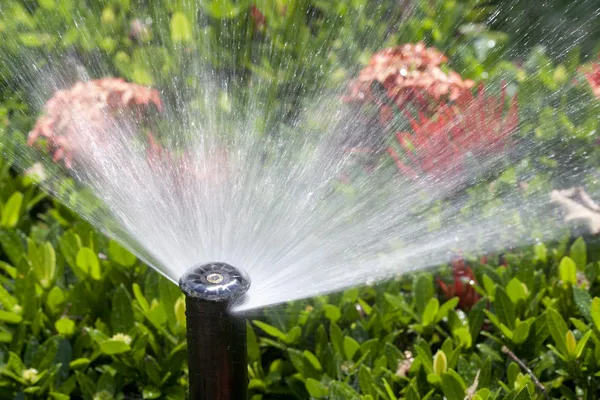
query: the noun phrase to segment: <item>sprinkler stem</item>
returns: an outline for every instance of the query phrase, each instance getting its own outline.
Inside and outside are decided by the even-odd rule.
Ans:
[[[232,304],[239,300],[249,287],[249,281],[234,268],[225,263],[212,263],[193,268],[180,279],[180,286],[186,297],[187,338],[190,400],[246,400],[248,381],[246,329],[246,322],[244,318],[229,312]]]

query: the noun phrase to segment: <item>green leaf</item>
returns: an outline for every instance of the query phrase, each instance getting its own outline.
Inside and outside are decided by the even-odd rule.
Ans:
[[[16,305],[17,307],[18,303],[18,302],[16,298],[11,295],[4,287],[0,282],[0,302],[5,310],[13,310]]]
[[[320,382],[312,378],[308,378],[305,382],[306,389],[310,395],[315,398],[325,398],[328,392],[327,387]]]
[[[419,315],[422,316],[424,312],[426,306],[430,300],[434,295],[434,290],[432,278],[431,274],[421,274],[417,276],[417,277],[413,285],[413,290],[414,306],[418,316]]]
[[[331,343],[335,352],[336,353],[342,356],[344,355],[343,336],[342,331],[339,326],[335,323],[331,323],[330,328],[330,337]]]
[[[514,331],[513,330],[513,334],[512,341],[516,344],[521,344],[525,342],[529,336],[529,335],[531,324],[529,321],[521,321],[519,322],[518,322]]]
[[[76,262],[76,258],[80,248],[81,248],[81,240],[79,236],[73,232],[69,231],[62,236],[59,240],[59,246],[62,253],[69,266],[73,269],[76,274],[79,272],[79,269]]]
[[[161,394],[161,392],[158,388],[150,386],[143,388],[142,395],[143,399],[153,399],[160,398]]]
[[[135,282],[132,286],[134,296],[143,312],[147,313],[150,311],[150,307],[148,302],[146,298],[144,296],[139,285]]]
[[[174,42],[191,42],[193,33],[192,31],[192,27],[187,17],[184,13],[180,12],[175,12],[172,17],[170,25],[171,33],[171,40]]]
[[[111,355],[119,354],[127,352],[131,350],[130,346],[124,342],[119,340],[108,339],[100,344],[100,349],[104,354]]]
[[[74,360],[69,363],[69,368],[74,369],[82,369],[86,367],[90,364],[91,360],[87,358],[79,358],[75,360]]]
[[[93,399],[95,392],[95,386],[94,382],[91,378],[84,374],[76,370],[75,375],[78,386],[86,399]]]
[[[302,334],[302,329],[301,327],[296,325],[289,330],[285,336],[284,342],[289,345],[297,343],[300,338],[301,338]]]
[[[438,322],[447,317],[449,311],[455,309],[459,302],[459,297],[453,297],[445,302],[445,303],[441,305],[436,315],[435,322]]]
[[[434,297],[430,299],[425,308],[423,312],[422,319],[422,325],[427,326],[434,324],[436,321],[436,317],[438,313],[439,309],[439,303],[438,299]]]
[[[75,326],[75,322],[70,319],[66,317],[61,318],[55,322],[55,328],[59,334],[63,335],[64,336],[71,336],[74,332]]]
[[[578,309],[581,314],[588,322],[592,322],[591,309],[592,299],[588,291],[585,290],[576,286],[572,287],[574,301]]]
[[[472,340],[476,340],[480,333],[482,327],[485,320],[485,315],[484,310],[486,309],[488,302],[486,298],[482,298],[474,305],[468,315],[468,320],[469,330]]]
[[[510,281],[506,287],[506,291],[511,300],[513,304],[517,304],[521,300],[526,300],[528,296],[526,288],[524,284],[520,280],[515,277]]]
[[[592,330],[588,330],[581,339],[577,342],[575,354],[575,358],[579,358],[583,352],[584,349],[593,332]]]
[[[114,333],[126,333],[133,327],[134,321],[134,316],[132,304],[132,299],[125,287],[121,284],[114,293],[112,297],[112,307],[110,317],[111,326]]]
[[[482,277],[483,285],[484,288],[490,300],[494,301],[495,297],[496,289],[496,284],[489,276],[484,274]]]
[[[564,257],[561,261],[559,265],[559,278],[564,284],[568,284],[572,285],[576,284],[577,280],[577,275],[576,277],[577,270],[575,262],[569,257]]]
[[[450,370],[442,376],[442,391],[447,400],[464,400],[465,396],[465,389],[464,384],[456,372]]]
[[[531,400],[531,395],[529,391],[528,387],[524,387],[524,388],[520,390],[516,396],[515,395],[514,400]]]
[[[587,264],[587,251],[586,244],[583,238],[579,236],[579,238],[575,240],[573,244],[571,245],[569,254],[571,259],[574,261],[578,270],[583,271]]]
[[[19,219],[20,213],[21,208],[23,200],[23,194],[19,192],[14,192],[8,200],[4,206],[2,210],[2,216],[0,220],[0,225],[5,228],[11,228],[15,227]]]
[[[543,263],[547,263],[547,249],[544,243],[538,243],[534,245],[534,249],[535,259]]]
[[[303,355],[304,358],[318,371],[322,371],[322,366],[320,362],[316,356],[311,352],[307,350],[304,350]]]
[[[91,249],[87,247],[83,247],[79,249],[77,254],[76,261],[77,266],[92,278],[92,279],[99,280],[101,279],[100,266],[98,258],[95,252]]]
[[[64,304],[66,300],[65,295],[62,289],[58,286],[54,286],[49,292],[47,297],[46,304],[50,310],[52,314],[58,314],[61,310],[61,308]]]
[[[247,339],[247,351],[249,362],[260,361],[260,349],[257,337],[249,321],[246,321]]]
[[[281,340],[285,342],[287,336],[286,334],[275,327],[271,325],[265,323],[261,321],[256,320],[252,322],[255,324],[253,325],[255,325],[267,334],[271,336]]]
[[[433,359],[433,369],[435,374],[440,377],[447,372],[448,366],[447,358],[445,352],[442,350],[438,350],[435,355]]]
[[[577,345],[575,337],[572,331],[568,330],[565,336],[565,341],[567,353],[565,353],[573,359],[575,358],[576,354]]]
[[[356,353],[359,349],[360,345],[356,340],[349,336],[345,336],[343,342],[344,351],[347,360],[353,360],[354,357]]]
[[[15,230],[0,229],[0,242],[2,249],[9,259],[11,264],[14,266],[18,266],[24,253],[23,244],[19,235]]]
[[[34,270],[38,281],[43,288],[47,289],[53,286],[56,273],[56,256],[52,243],[46,242],[42,246],[37,249],[37,259],[34,265]]]
[[[0,321],[3,321],[9,323],[16,324],[20,323],[23,319],[21,315],[15,314],[15,313],[3,310],[0,310]]]
[[[124,248],[117,242],[113,240],[109,240],[109,255],[111,259],[120,265],[127,267],[132,267],[135,263],[137,259],[135,255],[131,254],[128,250]]]
[[[68,395],[56,392],[50,392],[49,394],[50,398],[54,399],[55,400],[70,400],[71,397]]]
[[[511,330],[515,330],[515,322],[516,318],[515,314],[514,305],[512,301],[506,292],[502,287],[498,286],[496,290],[495,305],[495,310],[499,320]]]
[[[391,387],[387,381],[388,380],[383,379],[383,383],[388,397],[389,397],[390,400],[397,400],[397,398],[394,393]]]
[[[326,318],[333,322],[336,322],[341,318],[342,314],[340,309],[336,306],[329,304],[325,304],[323,307],[324,313]]]
[[[546,312],[546,316],[547,326],[551,336],[559,352],[564,356],[568,355],[568,351],[566,341],[566,336],[568,329],[568,327],[561,315],[555,310],[550,307]]]
[[[595,326],[597,330],[600,330],[600,298],[596,297],[593,298],[590,309],[591,317]]]

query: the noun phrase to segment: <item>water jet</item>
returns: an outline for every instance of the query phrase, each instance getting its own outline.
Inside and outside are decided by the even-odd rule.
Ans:
[[[247,396],[247,358],[246,323],[244,318],[230,312],[231,306],[241,301],[250,285],[249,279],[235,267],[223,262],[215,262],[200,265],[190,269],[179,279],[179,285],[186,297],[187,339],[189,375],[189,394],[191,400],[245,400]]]

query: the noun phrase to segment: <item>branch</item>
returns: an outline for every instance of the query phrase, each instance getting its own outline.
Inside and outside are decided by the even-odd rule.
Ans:
[[[539,380],[527,365],[519,358],[506,346],[502,346],[502,352],[506,354],[510,358],[518,364],[520,368],[528,374],[531,378],[535,385],[547,399],[548,397],[545,387]]]

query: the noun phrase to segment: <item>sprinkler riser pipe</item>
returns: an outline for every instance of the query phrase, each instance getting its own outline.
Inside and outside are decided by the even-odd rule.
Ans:
[[[230,313],[231,306],[242,297],[249,286],[249,281],[234,268],[225,263],[212,263],[193,268],[180,279],[180,286],[186,297],[186,312],[189,382],[189,400],[246,400],[248,380],[246,326],[246,321],[243,317]]]

